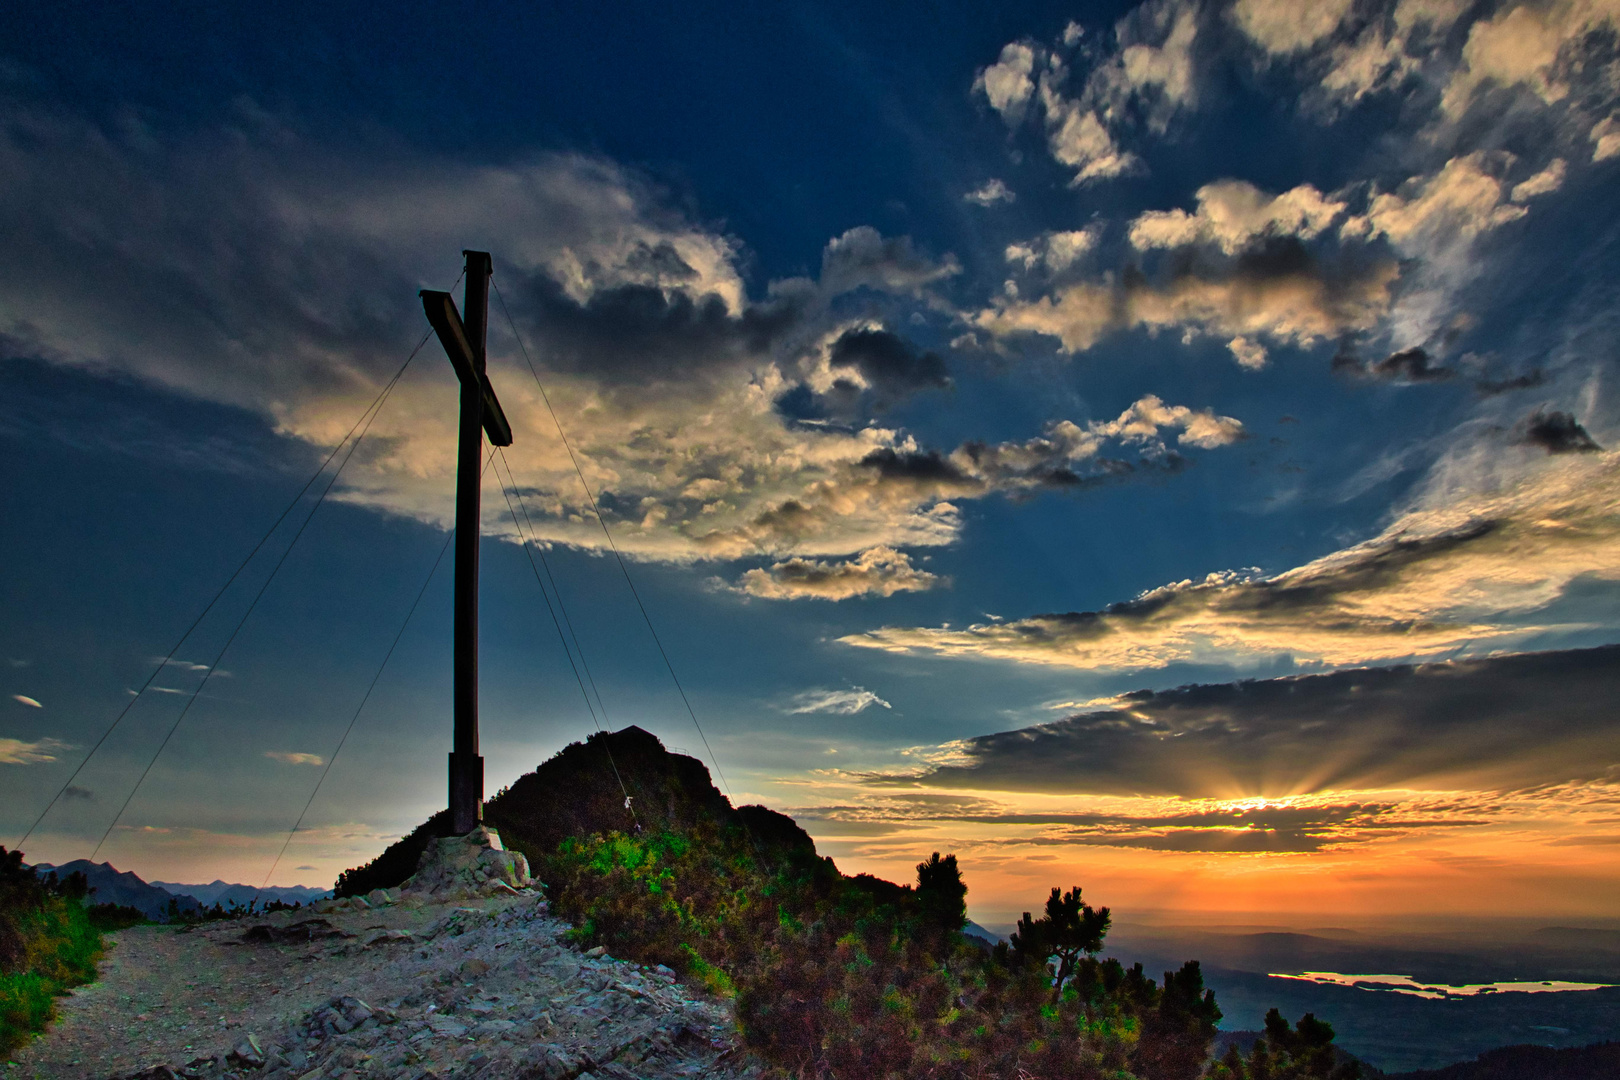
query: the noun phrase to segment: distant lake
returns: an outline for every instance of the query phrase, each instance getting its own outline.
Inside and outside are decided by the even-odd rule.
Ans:
[[[1270,978],[1309,982],[1326,985],[1340,985],[1375,991],[1391,992],[1433,999],[1443,999],[1497,993],[1549,993],[1604,989],[1610,984],[1599,984],[1559,981],[1498,982],[1456,985],[1419,982],[1407,975],[1371,974],[1348,974],[1308,971],[1301,974],[1269,973]]]

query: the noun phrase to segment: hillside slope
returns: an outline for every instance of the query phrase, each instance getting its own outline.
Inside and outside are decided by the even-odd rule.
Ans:
[[[1607,1042],[1585,1047],[1557,1049],[1543,1046],[1519,1045],[1499,1048],[1480,1055],[1475,1061],[1459,1063],[1442,1068],[1388,1075],[1387,1080],[1614,1080],[1620,1076],[1620,1042]]]

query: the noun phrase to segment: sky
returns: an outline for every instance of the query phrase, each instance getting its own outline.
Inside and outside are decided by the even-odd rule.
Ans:
[[[1195,919],[1345,915],[1620,917],[1620,737],[1611,706],[1620,670],[1620,208],[1620,5],[1613,0],[1151,1],[1137,5],[619,5],[583,12],[498,4],[225,6],[81,4],[0,12],[0,721],[0,842],[12,845],[50,807],[25,849],[40,862],[95,856],[150,879],[326,884],[443,805],[450,722],[450,563],[436,564],[454,518],[455,375],[423,319],[417,290],[453,288],[467,248],[494,255],[489,374],[515,435],[483,477],[482,736],[490,792],[600,725],[638,724],[711,765],[732,797],[792,813],[842,869],[906,879],[932,849],[959,854],[975,918],[1005,922],[1061,884],[1115,909]],[[338,455],[278,528],[270,528],[336,446]]]

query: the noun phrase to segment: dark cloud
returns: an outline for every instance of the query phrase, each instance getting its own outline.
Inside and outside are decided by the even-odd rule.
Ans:
[[[91,790],[74,785],[70,785],[64,789],[62,794],[65,799],[69,800],[94,801],[94,794]]]
[[[1336,373],[1371,379],[1407,383],[1437,382],[1450,379],[1456,374],[1454,369],[1433,365],[1431,355],[1420,346],[1394,352],[1380,361],[1363,361],[1347,351],[1335,356],[1331,366]]]
[[[850,560],[830,562],[799,557],[747,571],[735,587],[735,591],[770,599],[794,599],[811,598],[836,601],[861,596],[891,596],[898,592],[926,591],[947,583],[945,579],[912,564],[908,554],[883,547],[875,547]]]
[[[871,452],[860,460],[860,467],[872,470],[882,479],[907,483],[948,486],[978,487],[979,482],[959,468],[956,463],[936,450],[914,451],[897,451],[891,448],[883,448]]]
[[[1480,380],[1475,383],[1475,388],[1482,394],[1490,396],[1522,389],[1534,388],[1543,385],[1547,380],[1542,370],[1537,369],[1528,373],[1501,380]]]
[[[514,288],[516,313],[530,346],[547,368],[590,375],[607,383],[634,386],[682,381],[710,374],[730,374],[770,357],[772,349],[807,316],[807,310],[794,299],[778,299],[733,313],[719,295],[692,296],[687,292],[637,282],[598,289],[582,302],[569,295],[559,283],[543,273],[535,273]]]
[[[868,385],[876,407],[881,409],[919,390],[947,388],[952,384],[944,362],[936,353],[919,351],[901,337],[885,330],[859,329],[844,332],[831,347],[830,363],[833,368],[852,368],[859,372]]]
[[[956,823],[1036,828],[1042,831],[1021,837],[1019,842],[1043,845],[1107,846],[1182,852],[1308,852],[1381,839],[1397,833],[1490,824],[1492,819],[1477,807],[1442,804],[1418,808],[1391,801],[1358,801],[1256,806],[1242,805],[1180,813],[1141,814],[1115,813],[1008,813],[998,804],[979,797],[920,795],[886,797],[871,804],[815,807],[794,810],[796,820],[838,825],[889,826],[890,833],[903,833],[918,823]]]
[[[1602,777],[1620,758],[1620,737],[1609,708],[1620,673],[1620,645],[1595,649],[1531,654],[1143,692],[1130,695],[1116,707],[1029,728],[970,739],[956,747],[959,760],[911,778],[873,777],[871,783],[1073,794],[1156,795],[1221,798],[1294,795],[1335,789],[1450,788],[1504,791]]]
[[[791,421],[834,421],[842,423],[881,412],[923,389],[947,389],[953,384],[943,360],[935,353],[921,351],[891,331],[863,328],[844,331],[832,345],[828,361],[833,373],[848,372],[835,378],[821,393],[805,382],[796,383],[778,396],[774,403],[778,414]]]
[[[936,261],[919,252],[909,236],[885,237],[869,226],[859,226],[830,241],[823,253],[820,286],[826,295],[833,296],[864,287],[897,294],[916,294],[929,285],[961,272],[960,265],[952,255]]]
[[[1582,453],[1598,452],[1602,449],[1570,412],[1549,411],[1541,407],[1523,421],[1517,441],[1523,444],[1543,447],[1549,454]]]

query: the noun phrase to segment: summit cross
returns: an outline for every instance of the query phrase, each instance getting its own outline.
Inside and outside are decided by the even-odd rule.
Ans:
[[[464,251],[466,282],[463,301],[464,319],[449,292],[421,290],[425,313],[461,382],[457,467],[455,552],[453,740],[448,769],[448,801],[453,835],[464,835],[481,825],[483,809],[483,759],[479,753],[478,716],[478,601],[481,481],[483,466],[483,435],[496,447],[512,445],[512,431],[485,372],[489,285],[493,266],[488,252]]]

